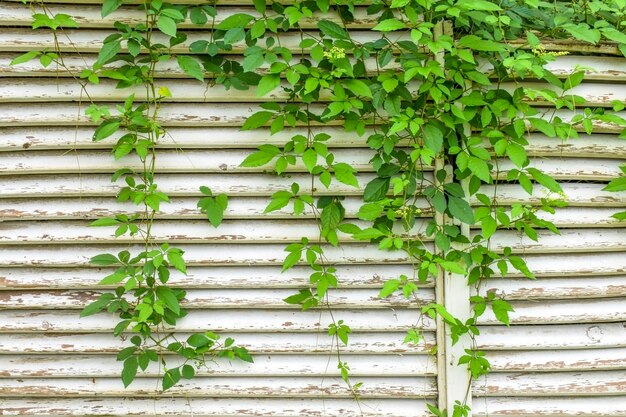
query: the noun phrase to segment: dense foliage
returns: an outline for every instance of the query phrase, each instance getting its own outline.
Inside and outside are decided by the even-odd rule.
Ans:
[[[374,243],[383,251],[403,251],[414,267],[414,274],[387,280],[378,295],[383,298],[398,294],[413,301],[420,287],[430,280],[441,286],[444,273],[466,277],[467,286],[477,287],[483,279],[507,275],[512,268],[533,279],[523,259],[507,247],[494,250],[490,241],[498,229],[512,229],[536,241],[538,228],[559,231],[539,214],[567,204],[560,185],[552,177],[530,166],[526,148],[531,130],[563,141],[592,131],[597,121],[626,127],[626,122],[614,112],[624,109],[624,103],[616,101],[611,109],[585,108],[585,100],[573,91],[585,78],[584,68],[560,78],[545,67],[571,45],[558,40],[578,40],[593,52],[593,44],[608,43],[626,55],[626,0],[539,1],[435,0],[377,0],[361,4],[354,0],[277,2],[253,0],[254,11],[223,14],[216,4],[182,5],[153,0],[138,5],[145,13],[145,21],[137,24],[115,23],[116,32],[104,40],[96,63],[75,76],[85,85],[107,78],[118,81],[118,88],[144,85],[146,96],[132,96],[114,109],[93,104],[86,111],[96,125],[94,141],[117,137],[112,149],[115,159],[133,153],[143,162],[143,171],[118,170],[111,180],[125,180],[117,198],[144,207],[143,214],[100,219],[93,226],[114,226],[116,235],[140,235],[146,247],[139,253],[100,254],[91,260],[96,265],[117,265],[116,272],[102,279],[102,284],[120,284],[113,293],[106,293],[82,312],[83,317],[105,309],[121,318],[113,334],[133,331],[132,345],[117,355],[124,363],[122,377],[126,386],[152,362],[164,362],[163,390],[192,375],[212,355],[251,360],[249,353],[228,339],[221,343],[213,332],[199,333],[181,341],[162,327],[187,314],[180,304],[186,293],[168,285],[171,268],[185,273],[184,253],[179,248],[154,244],[151,229],[160,206],[170,201],[156,183],[157,144],[166,132],[159,119],[159,105],[172,94],[154,80],[160,62],[174,59],[185,73],[203,83],[237,89],[255,88],[259,98],[272,93],[281,99],[266,102],[243,124],[243,130],[267,128],[269,133],[295,132],[283,146],[264,144],[242,162],[243,167],[265,167],[282,176],[295,166],[304,167],[319,186],[328,188],[336,182],[363,189],[363,201],[355,221],[347,219],[342,196],[317,195],[314,187],[296,183],[272,196],[265,212],[291,207],[295,215],[313,212],[319,224],[319,240],[304,239],[287,245],[283,271],[301,262],[310,266],[310,285],[284,301],[307,308],[333,309],[327,294],[339,285],[335,266],[326,259],[324,247],[341,245],[341,236]],[[489,308],[501,323],[508,324],[511,304],[492,293],[471,296],[472,310],[468,317],[454,317],[441,302],[421,306],[421,312],[449,328],[452,340],[467,348],[458,364],[467,366],[472,379],[488,373],[490,366],[483,352],[476,350],[477,320]],[[376,174],[365,184],[360,184],[356,169],[333,154],[333,138],[323,130],[326,125],[340,125],[362,138],[373,153],[369,168]],[[332,315],[327,334],[336,339],[338,368],[356,398],[360,384],[350,381],[349,365],[341,359],[341,346],[349,343],[350,325]],[[543,194],[540,205],[498,205],[498,184],[515,182],[528,193]],[[54,33],[77,26],[71,16],[48,13],[45,3],[34,3],[33,28],[47,28]],[[228,198],[203,187],[204,198],[197,203],[213,226],[220,226]],[[187,41],[178,25],[188,20],[207,29],[205,38],[189,44],[189,54],[174,54],[171,48]],[[55,62],[64,67],[60,51],[37,51],[15,58],[15,64],[39,57],[43,66]],[[467,398],[457,398],[453,411],[430,407],[433,414],[460,416],[468,414]],[[163,348],[184,357],[183,365],[167,368]],[[105,0],[101,16],[106,17],[122,6],[122,0]],[[405,343],[419,343],[420,333],[418,328],[408,330]],[[612,182],[607,189],[624,190],[623,178]],[[522,80],[541,81],[541,88],[524,87]],[[375,19],[367,32],[352,29]],[[312,18],[318,23],[315,30],[306,29]],[[568,117],[561,116],[559,109],[571,110]],[[232,54],[243,50],[243,60]]]

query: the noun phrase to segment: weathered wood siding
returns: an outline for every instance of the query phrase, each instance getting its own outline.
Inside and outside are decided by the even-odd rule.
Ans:
[[[303,313],[281,300],[307,285],[310,272],[303,266],[280,274],[285,245],[304,236],[314,239],[319,235],[311,212],[296,220],[287,210],[263,215],[270,195],[298,180],[309,185],[303,165],[291,170],[289,179],[264,174],[264,168],[244,169],[238,165],[258,144],[286,142],[287,132],[271,136],[267,130],[240,132],[240,126],[262,101],[283,100],[281,93],[259,100],[254,92],[208,88],[185,77],[179,68],[169,63],[159,67],[159,84],[168,86],[173,95],[161,113],[170,134],[161,142],[157,163],[157,182],[174,200],[163,206],[154,229],[155,238],[185,249],[189,275],[176,275],[171,281],[189,291],[185,303],[191,313],[176,326],[180,334],[211,329],[233,337],[252,352],[256,361],[252,365],[219,361],[209,370],[158,397],[156,370],[143,374],[126,390],[120,380],[121,365],[114,356],[125,344],[110,335],[116,319],[105,313],[79,320],[79,309],[99,295],[95,285],[108,271],[89,265],[89,257],[101,252],[117,252],[137,241],[126,238],[115,239],[110,228],[87,228],[92,219],[121,212],[135,212],[137,207],[115,202],[118,185],[110,183],[110,174],[120,166],[139,166],[131,157],[115,162],[109,152],[112,141],[92,143],[93,128],[82,114],[85,98],[76,82],[61,71],[33,62],[13,67],[8,64],[20,52],[52,46],[53,39],[47,32],[30,30],[30,10],[18,2],[0,2],[0,300],[0,415],[77,415],[314,416],[374,416],[409,417],[426,415],[425,403],[437,400],[437,362],[429,352],[435,345],[434,322],[420,319],[417,308],[400,299],[379,300],[376,295],[385,279],[412,272],[403,256],[346,240],[344,248],[328,250],[329,259],[337,264],[342,288],[330,292],[337,319],[342,319],[355,330],[348,347],[341,349],[356,382],[363,382],[361,405],[355,402],[339,376],[326,330],[331,318],[322,309]],[[53,11],[77,16],[82,27],[61,41],[68,66],[77,72],[93,61],[100,37],[111,31],[113,19],[138,20],[139,13],[127,6],[110,18],[101,19],[98,5],[75,6],[73,2],[51,7]],[[373,175],[368,165],[371,154],[361,137],[344,133],[341,127],[322,128],[333,136],[330,142],[338,158],[359,168],[362,187]],[[213,229],[196,207],[201,184],[230,196],[223,226]],[[317,183],[318,194],[346,195],[347,217],[355,218],[362,190],[335,183],[329,191]],[[129,90],[116,90],[104,79],[100,85],[89,87],[90,96],[100,103],[113,103],[129,95]],[[402,345],[406,330],[416,324],[424,330],[424,342],[417,346]],[[419,293],[420,303],[432,302],[435,296],[432,282]],[[354,29],[370,28],[374,21],[361,10]],[[251,7],[234,6],[231,13],[252,11]],[[190,39],[205,36],[197,30],[190,32]],[[293,36],[286,45],[298,46]],[[315,29],[315,20],[304,25]]]
[[[134,212],[135,207],[114,202],[118,186],[109,181],[111,171],[135,162],[130,158],[114,162],[106,144],[91,142],[92,127],[82,112],[86,102],[75,82],[52,66],[44,68],[34,61],[14,68],[8,64],[19,53],[53,46],[53,38],[44,31],[31,31],[29,10],[17,1],[1,1],[0,14],[0,415],[109,416],[144,415],[246,416],[364,416],[410,417],[426,415],[425,403],[437,401],[437,362],[429,353],[435,342],[435,323],[419,317],[418,307],[399,298],[380,300],[375,296],[385,279],[412,271],[402,254],[382,252],[344,236],[343,249],[329,249],[328,258],[339,265],[340,289],[331,292],[337,315],[354,329],[349,346],[342,350],[356,380],[364,382],[361,405],[354,402],[338,376],[325,326],[331,321],[324,311],[299,312],[281,300],[309,282],[305,267],[279,274],[285,243],[318,233],[310,212],[297,221],[285,210],[263,215],[269,195],[307,177],[300,165],[286,178],[265,175],[262,169],[244,169],[237,166],[259,143],[284,143],[286,134],[271,136],[265,131],[240,132],[239,127],[262,100],[282,100],[280,93],[260,100],[251,91],[208,89],[189,79],[172,63],[159,66],[160,83],[169,87],[174,96],[160,112],[171,134],[161,142],[157,165],[159,185],[174,199],[160,211],[154,230],[157,239],[174,243],[185,250],[190,274],[171,280],[189,291],[186,303],[191,312],[176,328],[182,334],[209,328],[231,336],[254,353],[255,365],[220,361],[206,373],[158,397],[155,373],[144,374],[128,389],[123,389],[114,355],[125,345],[109,334],[116,320],[105,313],[79,320],[78,311],[98,294],[95,285],[108,271],[88,264],[91,255],[119,250],[136,242],[126,238],[114,239],[111,229],[86,227],[90,220],[120,212]],[[523,253],[538,278],[535,282],[518,277],[485,283],[479,292],[496,291],[514,303],[511,328],[503,328],[489,315],[483,320],[479,342],[493,363],[494,373],[474,385],[474,412],[481,416],[625,416],[626,412],[626,231],[609,215],[626,205],[626,195],[601,191],[626,158],[626,146],[613,125],[597,124],[597,133],[564,143],[532,133],[528,149],[536,166],[560,179],[571,206],[550,217],[562,230],[560,237],[541,232],[538,244],[509,231],[496,234],[492,247],[512,246]],[[58,39],[68,67],[77,72],[94,61],[101,39],[111,31],[112,18],[100,19],[97,1],[54,0],[51,10],[78,16],[82,27]],[[555,74],[569,74],[577,64],[596,68],[587,82],[575,90],[593,106],[606,107],[611,100],[626,98],[626,68],[623,57],[565,56],[551,65]],[[357,166],[362,187],[372,176],[368,150],[362,139],[337,127],[319,127],[333,136],[330,142],[339,159]],[[231,196],[223,226],[214,230],[196,209],[201,184]],[[316,183],[317,194],[346,195],[347,217],[355,217],[362,190],[335,183],[329,190]],[[514,185],[497,185],[501,204],[523,201],[533,204],[546,195],[540,188],[531,198]],[[89,88],[92,99],[112,104],[129,94],[105,81]],[[366,39],[373,20],[361,10],[352,28],[354,37]],[[417,323],[424,331],[424,342],[417,346],[403,346],[404,331]],[[433,282],[419,292],[419,303],[435,300]],[[203,34],[190,30],[188,41],[175,49],[182,53]],[[247,0],[228,0],[234,11],[250,11]],[[130,7],[112,16],[130,21],[139,17]],[[299,37],[286,35],[282,45],[296,49]],[[594,50],[615,56],[615,47]],[[304,26],[315,29],[314,19]]]
[[[618,167],[626,162],[625,140],[619,137],[620,127],[598,126],[597,132],[564,142],[544,137],[538,133],[530,135],[531,165],[550,173],[560,181],[570,205],[544,217],[560,227],[561,235],[540,236],[538,243],[523,239],[524,245],[518,247],[537,277],[536,281],[521,277],[488,280],[478,289],[480,295],[493,291],[510,301],[515,310],[508,328],[498,324],[491,313],[483,318],[478,344],[492,363],[493,372],[473,384],[473,411],[475,416],[625,416],[626,411],[626,224],[609,217],[626,206],[626,193],[608,193],[601,190],[611,178],[620,175]],[[626,95],[620,91],[626,78],[626,59],[599,55],[581,56],[574,53],[560,57],[550,67],[556,74],[565,76],[578,66],[591,68],[588,79],[573,92],[587,98],[588,106],[605,107],[613,100],[625,101]],[[520,202],[535,204],[549,193],[538,188],[533,197],[523,196],[518,189],[498,186],[498,201],[504,205]],[[490,196],[494,190],[486,188]]]

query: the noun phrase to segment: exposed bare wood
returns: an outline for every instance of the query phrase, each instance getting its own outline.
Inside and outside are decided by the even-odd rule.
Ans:
[[[474,395],[478,397],[487,396],[584,396],[611,395],[626,395],[626,371],[620,371],[607,371],[536,373],[519,373],[503,374],[497,373],[491,374],[474,382],[473,387]]]
[[[186,297],[182,304],[185,308],[194,309],[226,309],[230,308],[251,309],[301,309],[298,305],[287,304],[283,300],[294,293],[294,289],[212,289],[208,290],[198,289],[192,289],[187,291]],[[90,290],[74,290],[42,291],[31,290],[27,291],[0,291],[0,301],[4,309],[81,309],[98,298],[101,292]],[[377,292],[369,289],[342,289],[329,292],[329,301],[338,308],[363,309],[388,308],[415,308],[434,302],[433,289],[422,289],[409,301],[402,296],[392,297],[381,299],[377,297]]]
[[[525,372],[566,371],[580,371],[601,370],[622,369],[626,368],[626,348],[615,348],[611,349],[599,349],[556,351],[506,351],[488,352],[487,357],[491,364],[493,370],[497,372],[512,372],[516,371]]]
[[[561,325],[545,324],[530,326],[513,326],[508,328],[497,326],[481,326],[480,335],[477,339],[479,348],[487,350],[538,350],[542,351],[551,350],[587,349],[610,348],[621,348],[626,346],[626,323],[592,323],[584,324],[569,324]],[[550,318],[545,323],[553,323]]]
[[[331,320],[328,313],[323,310],[312,310],[303,312],[287,310],[258,310],[254,311],[235,309],[227,310],[198,310],[177,322],[176,332],[194,332],[209,329],[220,332],[246,333],[255,332],[261,333],[272,332],[320,332],[326,335],[326,329]],[[117,322],[115,317],[104,313],[79,319],[76,311],[55,310],[57,311],[0,311],[0,332],[9,333],[47,332],[55,333],[100,332],[109,333]],[[432,320],[407,309],[377,310],[336,310],[335,314],[351,326],[354,331],[384,332],[388,331],[395,332],[405,330],[416,326],[430,330],[434,329]]]
[[[44,333],[37,335],[37,344],[32,343],[33,336],[32,332],[22,334],[0,334],[0,354],[63,354],[67,355],[76,354],[113,354],[128,346],[128,341],[123,341],[117,338],[112,338],[109,334],[97,333],[57,334]],[[260,354],[319,354],[326,357],[332,351],[334,340],[321,331],[320,333],[253,333],[221,334],[222,338],[234,337],[240,345],[245,346],[253,355]],[[382,339],[380,333],[371,333],[359,332],[350,335],[350,341],[348,345],[341,348],[344,354],[386,354],[390,355],[401,354],[407,355],[420,354],[429,354],[430,349],[434,348],[434,333],[427,331],[423,332],[421,342],[417,345],[402,343],[406,333],[388,331]],[[185,340],[190,334],[176,333],[177,340]]]

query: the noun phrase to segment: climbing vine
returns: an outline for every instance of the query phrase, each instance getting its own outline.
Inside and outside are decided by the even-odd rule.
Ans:
[[[179,340],[166,328],[188,313],[180,306],[186,293],[169,285],[170,270],[187,272],[182,249],[156,242],[151,230],[161,206],[170,200],[156,182],[158,142],[166,133],[159,116],[160,106],[172,93],[154,77],[161,62],[174,59],[188,76],[209,84],[238,89],[254,88],[258,97],[279,97],[265,103],[243,123],[243,131],[268,127],[271,134],[293,132],[283,145],[263,144],[240,163],[245,167],[264,167],[283,177],[296,168],[310,173],[309,180],[273,194],[264,212],[293,208],[293,215],[313,214],[319,228],[319,239],[304,238],[287,246],[283,272],[302,262],[310,267],[310,285],[285,299],[286,303],[329,311],[328,335],[333,338],[338,370],[357,399],[361,384],[351,382],[349,364],[342,359],[341,348],[349,343],[351,325],[335,315],[328,294],[341,285],[325,251],[347,239],[370,242],[383,251],[403,251],[414,272],[387,280],[378,297],[398,295],[416,303],[419,288],[432,281],[441,286],[444,274],[453,274],[475,289],[470,297],[471,311],[467,317],[454,317],[441,301],[419,305],[421,313],[448,327],[452,345],[463,339],[466,353],[458,358],[458,365],[467,366],[471,381],[489,372],[491,364],[476,345],[479,318],[490,310],[498,321],[508,325],[512,305],[492,292],[481,296],[477,289],[486,278],[509,275],[513,269],[532,280],[533,274],[511,247],[497,243],[497,230],[514,230],[532,240],[539,240],[538,230],[559,231],[541,215],[567,203],[559,182],[530,164],[526,147],[532,130],[562,141],[591,133],[598,122],[626,127],[626,121],[617,114],[625,105],[616,101],[611,109],[588,108],[575,90],[585,77],[585,68],[559,78],[546,67],[564,53],[556,48],[559,39],[573,39],[592,45],[609,41],[626,56],[626,0],[543,1],[535,0],[375,0],[364,4],[355,0],[274,2],[253,0],[254,12],[229,13],[222,18],[216,5],[182,5],[153,0],[138,5],[145,13],[145,21],[134,25],[116,21],[116,32],[105,39],[95,63],[74,76],[85,86],[105,78],[116,80],[118,88],[143,87],[114,109],[93,103],[85,110],[96,126],[94,141],[112,140],[114,158],[135,154],[144,168],[118,170],[111,179],[125,181],[116,198],[139,205],[141,213],[98,219],[92,226],[114,226],[116,237],[128,234],[142,242],[142,249],[92,257],[92,264],[118,268],[100,283],[119,286],[82,310],[82,317],[105,309],[121,318],[113,334],[133,333],[131,344],[117,356],[124,363],[122,377],[126,386],[152,362],[163,364],[163,390],[194,373],[215,355],[252,361],[246,349],[227,339],[223,342],[210,331]],[[342,125],[347,133],[359,137],[372,151],[368,177],[334,153],[331,135],[323,131],[327,125]],[[70,16],[50,13],[44,3],[33,3],[33,29],[46,28],[55,34],[78,25]],[[354,219],[347,218],[342,196],[319,191],[340,183],[363,190],[363,202]],[[498,203],[498,186],[514,182],[529,194],[543,194],[538,205]],[[198,206],[218,228],[228,203],[226,195],[214,195],[207,185]],[[186,21],[207,28],[205,38],[190,43],[189,54],[175,54],[172,48],[188,40],[177,26]],[[60,50],[29,52],[13,60],[15,65],[38,57],[44,67],[54,62],[66,70]],[[467,397],[457,398],[451,411],[428,406],[433,415],[465,416],[470,413]],[[104,18],[122,6],[123,0],[105,0],[101,11]],[[418,326],[408,331],[404,342],[416,344],[422,339]],[[376,21],[366,33],[353,30],[363,20]],[[179,354],[182,360],[170,366],[163,351]],[[608,184],[607,190],[624,190],[622,177]],[[309,31],[303,23],[315,17],[318,29]],[[541,87],[529,88],[524,80],[540,81]],[[242,49],[243,61],[230,53]],[[573,114],[564,118],[560,110],[567,109]]]

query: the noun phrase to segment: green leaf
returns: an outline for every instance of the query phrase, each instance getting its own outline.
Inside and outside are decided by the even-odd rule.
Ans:
[[[124,0],[104,0],[101,11],[101,16],[104,17],[108,16],[110,14],[116,10],[122,5],[123,1]]]
[[[368,228],[353,234],[353,237],[358,240],[368,240],[375,239],[386,235],[381,231],[375,228]]]
[[[443,145],[443,134],[440,129],[436,126],[432,124],[428,124],[423,127],[424,137],[424,143],[430,150],[436,154],[440,152]]]
[[[117,284],[122,281],[129,276],[125,273],[123,268],[103,278],[99,283],[99,285],[110,285]]]
[[[110,293],[105,293],[100,296],[97,300],[87,305],[80,313],[80,318],[92,315],[101,311],[115,298],[114,294]]]
[[[483,0],[460,0],[454,6],[461,8],[468,10],[487,11],[498,11],[503,10],[494,2]]]
[[[600,41],[601,37],[601,32],[597,29],[591,29],[587,24],[581,23],[577,25],[565,26],[564,25],[563,29],[571,34],[574,38],[594,44],[596,44]]]
[[[169,287],[161,286],[156,287],[156,293],[159,299],[164,302],[167,307],[178,316],[180,313],[180,305],[178,300],[176,296],[173,292]]]
[[[120,122],[116,120],[107,120],[97,127],[94,133],[93,140],[98,141],[102,140],[112,135],[117,132],[120,126]]]
[[[107,63],[117,55],[121,49],[121,44],[119,39],[116,39],[109,42],[105,42],[100,51],[97,59],[94,64],[94,68],[98,68]]]
[[[401,283],[400,280],[396,279],[391,279],[386,281],[383,285],[383,287],[379,293],[378,297],[380,298],[384,298],[388,297],[392,294],[399,289]]]
[[[90,263],[94,264],[95,265],[106,266],[115,264],[119,264],[120,262],[117,257],[111,254],[106,253],[108,254],[100,254],[95,256],[91,258]]]
[[[138,366],[137,356],[131,356],[124,361],[124,364],[121,377],[125,388],[131,384],[135,378],[137,372]]]
[[[275,113],[268,111],[259,111],[247,118],[242,127],[241,130],[249,130],[256,129],[264,125],[272,118]]]
[[[376,219],[381,216],[384,210],[384,206],[380,204],[376,203],[367,203],[359,208],[359,210],[357,213],[357,217],[362,220],[372,221]]]
[[[29,51],[13,59],[10,63],[10,65],[16,65],[24,63],[29,61],[38,57],[42,53],[39,51]]]
[[[395,18],[391,18],[382,21],[375,26],[372,30],[384,32],[394,31],[407,28],[407,25],[401,21]]]
[[[504,45],[494,41],[482,39],[475,35],[464,35],[458,42],[458,46],[465,47],[471,49],[480,51],[493,52],[502,52],[506,50],[506,48]]]
[[[182,366],[182,377],[186,379],[192,379],[195,375],[195,369],[190,365],[186,364]]]
[[[218,24],[216,28],[220,30],[228,30],[234,28],[244,28],[255,18],[249,14],[241,13],[237,13],[228,17]]]
[[[474,214],[472,209],[468,202],[463,199],[452,196],[448,196],[448,209],[452,217],[462,222],[470,225],[475,223]]]
[[[166,391],[180,381],[180,372],[179,368],[174,368],[169,370],[168,370],[164,373],[162,383],[163,390]]]
[[[204,346],[210,343],[211,341],[206,335],[198,333],[194,334],[193,334],[187,339],[187,343],[191,346],[196,347],[196,348]]]
[[[169,261],[171,265],[175,267],[176,269],[185,274],[186,274],[186,265],[182,256],[183,252],[179,250],[170,250],[167,254],[168,261]]]
[[[243,167],[257,167],[262,166],[270,162],[273,158],[279,154],[280,150],[276,147],[272,148],[264,147],[264,148],[247,156],[240,165]]]
[[[196,79],[200,81],[204,81],[204,70],[200,63],[194,58],[190,56],[184,55],[179,55],[177,58],[178,65],[185,73]]]
[[[375,178],[367,184],[364,191],[364,201],[369,202],[373,202],[378,201],[384,199],[389,189],[390,178]]]
[[[120,222],[117,219],[113,218],[102,218],[96,220],[89,224],[89,226],[97,227],[102,226],[118,226]]]
[[[320,20],[318,23],[318,27],[321,32],[327,36],[336,39],[345,40],[349,40],[350,38],[349,34],[340,26],[332,21],[326,20]]]
[[[612,180],[602,189],[603,191],[616,192],[622,191],[626,191],[626,177],[620,177]]]
[[[506,301],[497,299],[492,301],[491,306],[494,314],[497,320],[503,323],[508,326],[510,323],[509,312],[513,312],[514,310],[510,304]]]
[[[280,76],[277,74],[269,74],[271,75],[266,75],[261,78],[257,87],[257,96],[260,97],[264,96],[275,89],[280,85]]]
[[[165,34],[171,37],[176,37],[177,27],[176,22],[171,18],[166,16],[160,15],[157,21],[157,26],[160,31]]]
[[[361,96],[372,98],[372,94],[369,88],[366,83],[358,79],[347,79],[342,83],[350,90],[355,94]]]
[[[563,192],[562,188],[558,182],[553,178],[537,169],[533,168],[527,168],[527,172],[540,184],[548,189],[553,192],[561,193]]]

